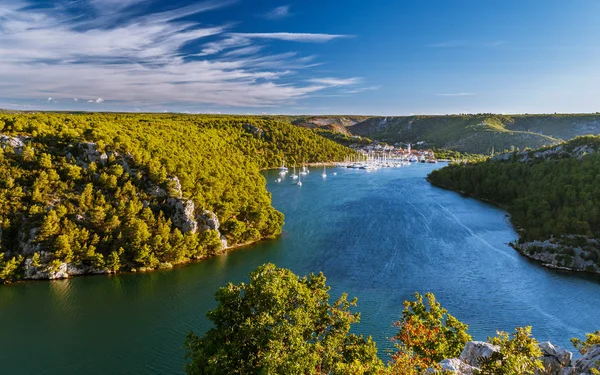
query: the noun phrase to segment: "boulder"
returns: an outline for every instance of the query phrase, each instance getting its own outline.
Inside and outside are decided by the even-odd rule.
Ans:
[[[490,344],[485,342],[475,341],[470,341],[472,342],[467,342],[463,351],[460,356],[460,360],[465,363],[471,366],[476,367],[480,367],[484,360],[490,357],[493,353],[497,353],[500,349],[499,346]]]
[[[455,358],[453,359],[446,359],[439,363],[441,366],[443,371],[448,372],[459,375],[474,375],[476,370],[479,370],[472,366],[461,361],[460,359]]]
[[[559,347],[555,346],[550,342],[545,342],[540,344],[541,349],[544,357],[550,357],[555,358],[562,367],[566,367],[570,366],[573,355],[573,353]]]
[[[576,374],[591,374],[591,370],[594,369],[600,370],[600,345],[596,345],[589,350],[581,357],[576,360],[573,364],[576,369],[581,372]]]

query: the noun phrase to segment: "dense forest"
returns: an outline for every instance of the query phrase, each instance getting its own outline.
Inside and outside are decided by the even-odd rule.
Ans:
[[[283,215],[274,209],[260,170],[277,166],[285,161],[288,165],[345,159],[352,151],[305,129],[281,122],[251,118],[218,116],[108,114],[41,114],[0,114],[0,282],[8,282],[24,278],[56,278],[70,275],[164,268],[221,252],[224,248],[278,236],[283,224]]]
[[[572,354],[548,343],[540,343],[531,335],[531,327],[517,327],[513,333],[499,332],[487,342],[473,342],[468,330],[468,326],[449,313],[431,293],[423,295],[417,293],[414,300],[405,301],[398,321],[394,323],[398,333],[392,338],[395,349],[390,351],[387,364],[378,357],[377,345],[371,338],[351,333],[351,329],[360,323],[360,314],[355,311],[357,301],[344,294],[333,302],[323,273],[299,277],[288,270],[267,263],[251,273],[249,283],[227,284],[216,293],[217,307],[206,315],[215,325],[201,337],[191,332],[186,340],[187,356],[186,372],[190,375],[248,374],[315,375],[416,375],[441,374],[485,375],[582,374],[600,375],[600,331],[588,334],[585,340],[575,338],[571,341],[582,357],[572,360]]]
[[[535,259],[552,263],[557,266],[600,273],[600,252],[598,244],[600,237],[600,152],[600,137],[585,136],[577,138],[561,145],[538,150],[499,155],[486,162],[453,165],[431,173],[428,180],[435,185],[461,192],[467,195],[493,202],[508,210],[514,223],[520,231],[520,243],[516,247]]]

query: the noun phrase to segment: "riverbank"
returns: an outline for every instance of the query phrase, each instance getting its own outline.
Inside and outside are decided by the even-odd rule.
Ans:
[[[251,241],[244,243],[225,247],[217,251],[213,254],[201,257],[184,260],[176,262],[166,262],[162,263],[156,268],[141,267],[128,269],[123,271],[119,270],[97,269],[91,266],[85,266],[81,264],[69,263],[61,263],[52,270],[50,264],[35,266],[26,261],[25,264],[24,276],[20,279],[11,283],[6,283],[2,285],[8,285],[36,281],[48,281],[69,279],[77,277],[107,275],[117,275],[141,273],[148,273],[188,266],[197,263],[230,253],[236,250],[259,244],[272,239],[261,239],[256,241]]]
[[[426,180],[431,184],[436,187],[455,192],[465,197],[476,199],[504,210],[512,226],[519,235],[519,241],[509,243],[510,246],[523,256],[547,268],[564,271],[573,272],[580,272],[594,274],[600,274],[600,266],[591,260],[584,259],[585,252],[583,247],[577,247],[561,244],[557,239],[551,239],[543,241],[538,240],[527,242],[521,242],[521,234],[524,230],[513,222],[507,207],[492,200],[483,198],[475,197],[463,191],[455,190],[441,184],[434,183],[428,176]],[[596,246],[600,244],[599,240],[593,239],[586,239],[589,246]]]

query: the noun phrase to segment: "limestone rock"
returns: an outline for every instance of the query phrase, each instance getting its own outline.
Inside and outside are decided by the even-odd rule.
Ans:
[[[600,345],[596,345],[590,349],[586,354],[574,361],[573,366],[581,372],[576,374],[582,374],[587,373],[591,374],[591,369],[596,369],[600,370]]]
[[[258,127],[251,124],[244,124],[243,126],[244,130],[245,130],[250,133],[256,137],[262,138],[265,137],[265,131]]]
[[[169,198],[168,203],[174,208],[174,212],[171,218],[172,219],[172,223],[184,233],[196,233],[198,229],[198,223],[194,217],[195,206],[192,200],[182,200],[173,198]]]
[[[545,342],[540,344],[540,347],[545,358],[546,357],[551,357],[555,358],[562,367],[566,367],[570,366],[573,355],[573,353],[559,347],[555,346],[550,342]]]
[[[461,361],[460,359],[455,358],[453,359],[446,359],[441,362],[440,363],[443,371],[447,371],[459,375],[473,375],[478,369],[472,366]]]
[[[465,363],[471,366],[476,367],[480,367],[483,359],[487,359],[494,353],[499,352],[500,349],[499,346],[490,344],[485,342],[475,341],[470,341],[472,342],[467,342],[463,351],[460,356],[460,360]]]
[[[9,146],[16,150],[17,151],[22,148],[26,146],[24,142],[26,138],[24,137],[12,137],[4,135],[0,135],[0,145],[5,146]]]
[[[227,249],[228,247],[228,243],[227,239],[225,235],[221,235],[220,238],[222,246],[222,249]]]
[[[172,177],[168,178],[169,191],[169,195],[172,197],[176,198],[181,199],[183,195],[182,191],[182,187],[179,178],[176,176]]]
[[[201,224],[200,229],[203,231],[210,230],[214,230],[218,231],[220,227],[220,223],[218,218],[216,214],[210,211],[206,210],[202,214],[198,216],[197,221]]]

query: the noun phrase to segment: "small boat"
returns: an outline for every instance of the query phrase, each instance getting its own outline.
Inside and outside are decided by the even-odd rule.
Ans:
[[[281,183],[282,179],[281,178],[277,178],[276,181],[277,183]]]
[[[326,166],[324,166],[324,168],[323,172],[322,177],[325,178],[327,177],[326,168]]]
[[[303,184],[300,178],[299,177],[298,183],[297,181],[296,185],[300,186],[304,185]]]
[[[294,170],[292,175],[289,176],[293,179],[298,179],[299,177],[296,173],[295,167],[294,165]]]
[[[333,172],[332,175],[337,176],[337,172]]]
[[[285,165],[285,161],[280,168],[279,166],[280,173],[283,172],[285,173],[283,174],[287,173],[288,169]]]

